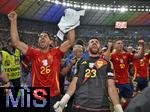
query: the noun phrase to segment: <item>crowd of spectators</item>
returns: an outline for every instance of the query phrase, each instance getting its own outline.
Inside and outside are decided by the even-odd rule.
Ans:
[[[129,46],[129,45],[134,47],[138,44],[136,43],[138,39],[142,38],[145,40],[147,49],[149,49],[150,43],[150,30],[148,26],[139,26],[129,27],[126,29],[117,29],[112,26],[90,26],[82,25],[82,23],[81,22],[81,26],[77,28],[76,33],[76,37],[81,39],[86,43],[88,39],[88,37],[95,36],[100,38],[101,42],[101,43],[104,47],[106,45],[108,40],[114,40],[119,39],[119,38],[124,40],[125,45]],[[58,29],[57,24],[55,24],[39,21],[30,20],[19,18],[18,23],[19,34],[21,38],[21,40],[29,44],[29,45],[36,46],[38,34],[42,31],[47,31],[55,37],[54,35],[57,33]],[[5,46],[5,42],[10,35],[9,26],[9,22],[6,16],[4,15],[0,15],[0,45],[1,45]]]

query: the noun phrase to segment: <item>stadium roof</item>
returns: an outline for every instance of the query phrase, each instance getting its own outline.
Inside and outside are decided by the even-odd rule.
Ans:
[[[115,22],[118,21],[127,21],[128,23],[128,25],[134,25],[132,26],[139,25],[150,25],[150,0],[129,0],[131,1],[123,0],[115,0],[117,1],[111,0],[68,0],[72,3],[80,3],[81,4],[86,2],[88,6],[89,5],[94,4],[98,6],[96,7],[104,7],[106,6],[105,10],[101,9],[103,10],[93,9],[87,9],[86,12],[85,16],[81,18],[81,24],[88,25],[115,25]],[[51,0],[51,2],[49,2],[45,0],[0,0],[0,14],[7,14],[12,10],[16,10],[16,13],[17,11],[19,17],[24,18],[49,22],[55,23],[59,22],[60,18],[64,15],[64,10],[68,7],[61,4],[55,4],[55,1],[57,0]],[[116,6],[119,7],[123,6],[127,6],[127,7],[132,9],[124,12],[115,11],[113,10],[109,10],[112,8],[115,8]],[[108,9],[108,6],[109,7],[111,8]],[[64,0],[60,0],[62,1]]]

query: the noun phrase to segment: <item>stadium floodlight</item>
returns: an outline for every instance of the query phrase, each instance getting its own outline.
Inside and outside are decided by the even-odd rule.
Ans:
[[[102,10],[106,10],[106,7],[102,7]]]
[[[124,7],[121,7],[120,10],[121,12],[125,12],[129,10],[128,9]]]
[[[67,3],[65,2],[63,2],[62,5],[67,6]]]
[[[73,7],[76,8],[80,8],[80,5],[74,4]]]
[[[88,5],[87,8],[88,9],[92,9],[92,7]]]
[[[54,2],[55,4],[59,4],[61,3],[57,0],[55,0]]]
[[[120,8],[116,8],[117,11],[120,11]]]
[[[122,6],[119,5],[116,7],[120,8]]]
[[[100,10],[102,10],[102,7],[97,8]]]
[[[133,11],[133,9],[129,9],[129,11]]]
[[[113,11],[117,11],[117,8],[113,8]]]
[[[148,7],[144,10],[147,12],[149,12],[149,8]]]
[[[100,8],[96,7],[94,8],[97,10]]]
[[[112,9],[109,7],[107,7],[106,10],[109,11]]]
[[[150,6],[146,5],[142,5],[136,6],[138,5],[133,5],[127,6],[129,5],[122,6],[118,4],[119,5],[115,5],[109,4],[111,5],[105,4],[101,4],[95,3],[95,4],[83,2],[82,0],[82,2],[70,0],[43,0],[46,1],[51,2],[55,4],[60,4],[66,7],[71,7],[84,9],[87,10],[85,9],[90,10],[88,9],[96,10],[111,11],[118,12],[119,10],[119,12],[134,11],[142,11],[149,12],[150,10]]]
[[[96,7],[94,6],[92,6],[91,9],[96,10]]]
[[[146,6],[141,6],[143,8]]]
[[[69,7],[73,5],[69,3],[66,3],[66,7],[67,6]]]
[[[87,9],[88,9],[88,6],[86,5],[84,5],[80,8]]]

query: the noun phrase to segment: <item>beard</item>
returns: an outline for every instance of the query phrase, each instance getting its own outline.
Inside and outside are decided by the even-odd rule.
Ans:
[[[89,48],[90,53],[94,55],[99,53],[99,48],[95,49],[91,48]]]
[[[48,45],[40,43],[39,44],[39,48],[44,49],[45,49],[49,46]]]
[[[123,47],[118,46],[117,48],[116,46],[116,51],[120,51],[118,52],[123,51]]]

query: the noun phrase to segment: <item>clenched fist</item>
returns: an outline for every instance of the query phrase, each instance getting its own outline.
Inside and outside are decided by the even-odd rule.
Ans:
[[[63,112],[63,107],[64,109],[65,105],[63,105],[59,102],[61,101],[59,101],[55,103],[53,107],[54,107],[55,112]]]
[[[61,100],[62,101],[57,101],[54,105],[53,107],[55,111],[56,112],[62,112],[65,106],[68,102],[70,98],[71,97],[67,94],[65,94]]]
[[[17,13],[15,11],[11,11],[8,15],[9,20],[12,21],[16,20],[17,18]]]

